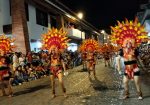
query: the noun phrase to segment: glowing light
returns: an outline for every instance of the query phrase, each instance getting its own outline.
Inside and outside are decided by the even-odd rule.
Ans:
[[[83,13],[79,12],[77,15],[79,19],[82,19],[83,17]]]
[[[105,30],[101,30],[101,33],[104,34],[105,34]]]
[[[38,41],[37,43],[37,47],[40,48],[42,47],[42,43]]]
[[[14,43],[10,43],[10,45],[14,45]]]
[[[66,16],[74,20],[75,20],[77,19],[69,14],[65,14]]]

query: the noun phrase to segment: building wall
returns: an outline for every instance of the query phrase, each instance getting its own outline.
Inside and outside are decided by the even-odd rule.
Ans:
[[[9,0],[1,0],[0,1],[2,1],[2,7],[3,21],[3,25],[13,24],[12,23],[12,21],[10,13],[10,4]]]
[[[10,14],[10,5],[9,0],[0,0],[0,34],[4,33],[3,32],[3,25],[13,24],[12,23],[12,22]]]
[[[29,35],[30,39],[29,40],[33,39],[38,40],[41,38],[41,34],[46,32],[47,31],[47,27],[42,26],[37,24],[36,21],[36,8],[33,6],[29,4],[28,6],[29,12],[29,21],[27,22],[28,26]],[[49,25],[50,27],[50,22]]]
[[[27,23],[28,31],[29,35],[29,39],[28,39],[30,43],[31,50],[34,50],[36,48],[38,49],[41,45],[39,40],[41,39],[41,34],[47,32],[47,28],[50,27],[51,27],[50,19],[50,15],[48,15],[48,27],[42,26],[37,24],[36,21],[36,7],[30,4],[28,4],[29,22],[28,20]],[[0,34],[3,33],[3,25],[13,24],[12,23],[12,16],[10,14],[10,5],[9,0],[0,0]],[[64,24],[62,23],[61,23],[63,18],[57,17],[57,24]],[[36,42],[37,41],[32,42],[31,43],[31,39],[36,40],[38,41]]]
[[[2,30],[3,25],[2,21],[3,23],[3,21],[2,8],[2,0],[0,0],[0,34],[4,33],[3,32],[3,28]]]
[[[47,27],[46,27],[36,24],[36,8],[33,6],[29,4],[28,6],[29,12],[29,21],[27,22],[28,26],[29,36],[29,40],[33,39],[37,39],[37,40],[41,38],[41,34],[47,31]],[[0,0],[0,34],[3,33],[3,25],[13,24],[12,23],[12,19],[10,13],[10,7],[9,0]],[[51,26],[50,23],[50,19],[49,20],[49,27]],[[50,18],[50,15],[49,17]]]
[[[33,5],[28,4],[29,16],[29,21],[27,21],[28,28],[29,38],[31,49],[32,50],[34,50],[34,48],[39,48],[39,41],[36,42],[38,43],[32,42],[34,43],[31,43],[31,39],[37,40],[41,39],[41,34],[46,32],[47,31],[47,27],[42,26],[37,24],[36,21],[36,7],[32,6]],[[13,24],[12,23],[12,19],[10,13],[10,4],[9,0],[0,0],[0,34],[4,33],[3,32],[3,25]],[[51,26],[50,23],[50,16],[48,15],[49,18],[48,23],[49,21],[48,25],[49,27]]]
[[[11,8],[12,24],[12,34],[14,38],[15,36],[15,40],[16,39],[14,43],[17,47],[13,50],[21,52],[25,54],[29,51],[30,51],[30,46],[29,39],[28,30],[27,21],[26,17],[25,4],[24,0],[11,0]]]
[[[27,22],[28,26],[29,38],[30,43],[31,51],[35,51],[36,48],[36,52],[38,52],[40,47],[41,47],[40,41],[39,41],[41,38],[41,34],[45,33],[45,31],[46,33],[49,26],[50,28],[51,27],[50,20],[50,15],[48,15],[48,27],[47,27],[40,25],[39,26],[36,22],[36,7],[32,6],[33,5],[28,4],[29,16],[29,21]],[[35,42],[31,42],[31,39],[35,40],[33,41]]]

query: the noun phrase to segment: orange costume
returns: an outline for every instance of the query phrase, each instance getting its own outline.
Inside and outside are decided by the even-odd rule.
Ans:
[[[62,72],[63,67],[62,62],[62,58],[61,53],[67,48],[67,44],[69,40],[66,36],[68,34],[64,31],[63,30],[63,29],[58,30],[54,28],[50,29],[49,28],[48,32],[42,35],[42,42],[43,44],[42,49],[47,50],[49,51],[50,55],[50,64],[51,62],[50,67],[51,75],[54,75],[56,78],[57,76],[60,72]],[[55,52],[56,48],[59,51]]]
[[[101,46],[99,52],[103,54],[103,57],[105,62],[105,66],[107,66],[106,61],[108,64],[109,67],[110,65],[110,60],[112,56],[112,53],[116,52],[115,51],[115,46],[114,46],[110,44],[106,44],[105,42],[105,44]]]
[[[135,52],[136,46],[137,48],[139,44],[146,39],[147,39],[147,34],[143,26],[141,26],[136,17],[135,21],[128,21],[126,18],[126,21],[121,23],[118,20],[118,26],[112,27],[111,26],[112,32],[111,39],[112,43],[114,43],[122,47],[123,48],[124,56],[124,60],[125,68],[124,75],[126,75],[129,79],[133,79],[134,76],[139,76],[140,74],[140,72],[137,64]]]
[[[1,35],[0,38],[0,54],[1,52],[0,59],[0,80],[2,80],[5,75],[8,75],[8,69],[9,69],[7,61],[6,63],[6,58],[4,54],[8,54],[7,53],[12,51],[12,48],[14,48],[14,46],[10,44],[15,41],[9,38],[4,35]]]
[[[99,43],[95,40],[93,39],[88,39],[84,40],[82,44],[81,44],[79,48],[79,52],[82,52],[80,53],[85,54],[86,51],[86,58],[85,56],[87,63],[87,68],[89,71],[90,73],[90,71],[95,69],[96,60],[95,57],[96,52],[98,52],[100,47]]]

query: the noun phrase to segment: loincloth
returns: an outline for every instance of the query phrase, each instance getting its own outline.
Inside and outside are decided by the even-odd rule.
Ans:
[[[50,70],[51,73],[49,74],[56,76],[54,77],[58,77],[58,74],[62,72],[62,66],[60,65],[54,65],[56,66],[52,66],[51,65]]]
[[[126,77],[127,75],[129,79],[133,79],[135,75],[136,76],[140,76],[140,71],[138,67],[137,62],[138,61],[134,60],[132,61],[127,61],[123,62],[125,63],[125,70],[124,74]],[[131,65],[133,67],[128,67],[128,65]]]

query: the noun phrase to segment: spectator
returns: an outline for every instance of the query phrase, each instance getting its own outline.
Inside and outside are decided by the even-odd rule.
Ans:
[[[18,53],[16,51],[13,56],[13,71],[15,71],[19,65]]]
[[[23,67],[25,64],[25,57],[22,53],[19,58],[19,65],[21,65]]]

